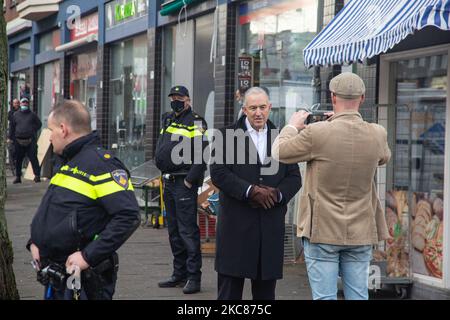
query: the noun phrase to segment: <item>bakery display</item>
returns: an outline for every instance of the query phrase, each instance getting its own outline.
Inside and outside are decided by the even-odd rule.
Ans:
[[[434,239],[427,242],[423,252],[425,263],[432,276],[439,278],[442,278],[442,274],[443,252],[442,239]]]
[[[419,200],[415,206],[416,212],[414,220],[412,224],[412,231],[411,238],[414,248],[422,252],[425,246],[426,234],[426,229],[431,219],[432,210],[431,206],[429,202],[424,200]]]
[[[433,202],[433,206],[432,206],[434,214],[438,217],[441,222],[443,219],[443,202],[441,198],[436,198]]]
[[[414,255],[416,257],[412,266],[413,272],[435,277],[442,278],[443,248],[443,202],[441,194],[414,193],[413,201],[414,201],[415,212],[412,223],[411,239],[413,247],[415,251]],[[422,255],[423,259],[419,259],[418,254]]]
[[[431,193],[415,192],[410,192],[399,190],[391,190],[386,192],[386,202],[385,215],[390,238],[386,241],[384,250],[374,250],[372,259],[376,262],[386,261],[386,276],[398,278],[409,277],[412,272],[442,279],[443,251],[443,236],[444,230],[443,215],[443,195],[441,191],[435,191]]]
[[[409,212],[407,200],[407,195],[406,191],[394,190],[386,193],[386,221],[390,237],[386,242],[386,258],[387,262],[386,273],[388,277],[407,277],[409,274],[409,253],[408,230],[409,226],[407,218],[405,221],[405,214],[408,219]]]

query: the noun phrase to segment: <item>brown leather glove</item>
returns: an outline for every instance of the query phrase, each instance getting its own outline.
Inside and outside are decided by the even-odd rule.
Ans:
[[[274,200],[272,195],[272,191],[268,189],[257,185],[253,185],[249,195],[249,200],[251,207],[255,208],[262,207],[265,209],[269,209],[273,207],[275,204],[277,198],[275,196],[275,200]]]

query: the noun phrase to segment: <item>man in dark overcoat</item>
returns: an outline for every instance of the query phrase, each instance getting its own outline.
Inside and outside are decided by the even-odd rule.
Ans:
[[[271,159],[271,145],[278,132],[274,124],[268,119],[271,107],[267,93],[261,88],[255,87],[248,90],[245,95],[243,110],[245,115],[239,118],[235,124],[220,130],[218,134],[221,138],[214,138],[212,147],[211,170],[211,180],[220,190],[220,209],[217,221],[215,269],[218,273],[218,300],[241,300],[245,278],[251,279],[253,300],[275,300],[276,279],[282,279],[284,248],[285,217],[288,202],[292,199],[301,187],[301,177],[297,164],[289,165],[279,163]]]

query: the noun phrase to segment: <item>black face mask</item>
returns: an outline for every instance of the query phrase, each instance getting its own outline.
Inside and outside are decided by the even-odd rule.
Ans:
[[[175,101],[171,101],[171,107],[174,112],[179,113],[184,110],[185,105],[184,101],[174,100]]]

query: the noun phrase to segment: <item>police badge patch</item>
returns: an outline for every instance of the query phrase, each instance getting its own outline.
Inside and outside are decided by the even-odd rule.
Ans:
[[[128,189],[128,176],[126,171],[124,170],[116,170],[111,173],[113,178],[115,182],[125,189]]]

